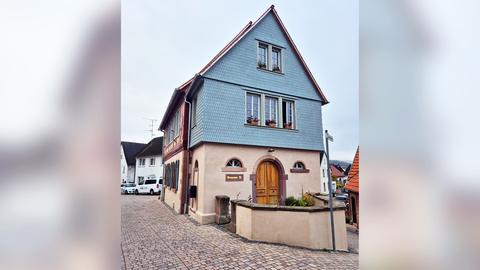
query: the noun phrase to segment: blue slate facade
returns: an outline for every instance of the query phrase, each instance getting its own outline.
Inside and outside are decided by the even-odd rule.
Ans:
[[[200,90],[195,94],[196,106],[196,122],[192,125],[191,136],[191,147],[203,142],[209,142],[313,150],[324,150],[323,142],[322,109],[321,97],[312,83],[278,23],[273,14],[268,14],[224,56],[211,68],[203,76],[203,84]],[[246,125],[245,113],[246,107],[246,92],[252,92],[282,97],[294,100],[296,109],[296,125],[295,130],[252,126]],[[279,74],[257,69],[257,49],[259,40],[282,48],[283,60],[283,74]]]

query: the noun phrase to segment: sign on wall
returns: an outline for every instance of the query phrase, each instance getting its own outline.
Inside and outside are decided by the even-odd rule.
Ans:
[[[225,179],[227,182],[232,181],[243,181],[243,174],[226,174],[225,177]]]

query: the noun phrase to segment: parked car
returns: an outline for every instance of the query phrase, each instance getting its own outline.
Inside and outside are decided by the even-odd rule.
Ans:
[[[160,194],[162,188],[163,180],[161,179],[148,179],[143,182],[144,183],[139,183],[139,184],[135,190],[135,194],[152,194],[150,195],[156,194]]]
[[[133,194],[135,192],[136,188],[137,187],[135,183],[127,183],[127,185],[126,183],[122,189],[124,194]]]
[[[348,200],[348,194],[346,193],[342,194],[340,194],[335,196],[336,199],[339,200],[345,201]]]

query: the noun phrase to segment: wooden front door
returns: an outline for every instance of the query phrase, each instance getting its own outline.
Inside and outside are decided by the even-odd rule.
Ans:
[[[261,204],[279,204],[279,174],[277,166],[273,162],[269,161],[264,161],[258,166],[256,174],[256,203]]]

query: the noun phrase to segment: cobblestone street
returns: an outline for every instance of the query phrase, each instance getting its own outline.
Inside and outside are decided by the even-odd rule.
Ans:
[[[358,269],[358,254],[339,252],[314,251],[305,249],[272,244],[250,242],[235,235],[216,225],[206,225],[200,226],[185,215],[176,215],[155,196],[145,196],[121,195],[121,224],[122,234],[121,242],[122,260],[121,265],[122,269],[264,269]]]

